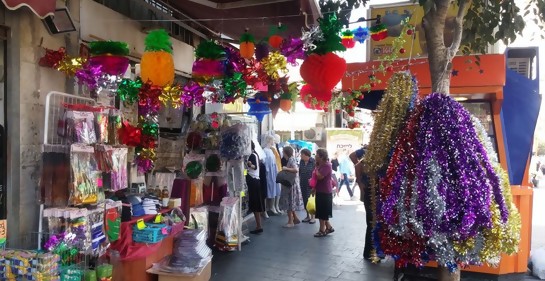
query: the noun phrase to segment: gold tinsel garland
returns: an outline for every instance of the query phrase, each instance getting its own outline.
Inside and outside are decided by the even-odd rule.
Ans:
[[[412,75],[408,72],[399,72],[392,75],[388,82],[388,87],[378,107],[376,116],[368,147],[363,160],[363,165],[364,171],[369,178],[370,182],[369,188],[371,193],[371,207],[373,214],[373,219],[370,227],[374,229],[376,222],[376,198],[379,186],[379,173],[387,168],[388,164],[388,155],[393,147],[399,131],[407,117],[408,111],[414,92],[417,88]]]

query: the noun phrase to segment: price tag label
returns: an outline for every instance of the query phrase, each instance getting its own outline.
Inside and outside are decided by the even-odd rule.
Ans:
[[[161,223],[162,221],[162,216],[161,214],[157,214],[154,220],[154,223]]]
[[[245,191],[241,191],[240,194],[241,197],[245,197],[246,195],[245,196]]]
[[[162,231],[161,229],[163,235],[168,235],[168,230],[165,226],[163,229],[162,227]]]
[[[137,228],[138,230],[142,230],[142,229],[146,228],[146,225],[143,219],[139,219],[137,222]]]

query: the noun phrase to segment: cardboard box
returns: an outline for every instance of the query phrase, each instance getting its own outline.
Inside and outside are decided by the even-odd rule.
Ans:
[[[158,275],[158,281],[209,281],[211,277],[211,266],[212,262],[210,261],[199,273],[195,275],[181,274],[175,274],[157,271],[152,268],[146,271],[149,273]]]

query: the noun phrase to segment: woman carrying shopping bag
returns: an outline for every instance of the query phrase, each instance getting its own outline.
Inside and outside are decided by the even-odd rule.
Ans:
[[[328,157],[328,152],[324,149],[318,149],[316,153],[316,167],[309,184],[315,188],[311,191],[315,195],[316,211],[316,218],[318,218],[320,223],[319,231],[313,237],[323,237],[334,232],[334,229],[328,220],[332,217],[333,199],[332,167]]]

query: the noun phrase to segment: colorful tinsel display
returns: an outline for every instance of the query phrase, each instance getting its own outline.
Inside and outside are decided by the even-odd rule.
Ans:
[[[509,216],[507,222],[503,224],[500,218],[500,207],[493,199],[490,210],[492,215],[493,227],[484,231],[483,235],[484,239],[484,246],[479,255],[481,260],[493,266],[497,266],[501,260],[501,253],[512,254],[517,252],[520,239],[521,221],[520,213],[514,203],[508,176],[506,172],[501,166],[498,160],[497,154],[493,147],[492,143],[485,128],[481,123],[478,118],[472,115],[472,121],[479,138],[487,153],[487,155],[499,178],[506,206],[509,210]],[[459,245],[457,248],[458,252],[468,251]]]
[[[280,52],[271,52],[268,56],[261,61],[262,66],[269,77],[274,80],[278,80],[282,76],[286,75],[288,73],[286,56],[285,58]]]
[[[476,133],[470,115],[464,107],[450,97],[442,94],[435,93],[428,96],[417,105],[408,122],[407,126],[400,134],[385,176],[382,181],[380,196],[382,205],[379,214],[381,246],[385,253],[395,257],[397,267],[411,264],[422,267],[429,259],[437,261],[439,265],[454,270],[460,265],[480,264],[487,261],[481,259],[486,231],[494,228],[494,216],[490,209],[496,203],[498,207],[497,219],[503,224],[507,222],[509,217],[509,209],[504,199],[500,182]]]
[[[373,129],[367,151],[363,160],[364,170],[369,179],[369,189],[371,193],[371,207],[373,214],[373,218],[370,228],[375,229],[377,212],[380,208],[377,198],[380,180],[384,175],[387,167],[390,161],[390,154],[395,144],[396,139],[414,105],[418,92],[417,80],[408,72],[398,72],[393,75],[388,82],[388,87],[377,109],[378,112],[375,118]],[[376,253],[381,254],[381,251],[378,239],[374,239],[374,246]]]

